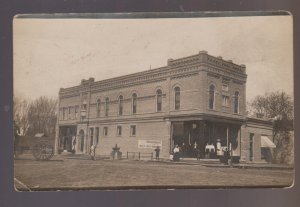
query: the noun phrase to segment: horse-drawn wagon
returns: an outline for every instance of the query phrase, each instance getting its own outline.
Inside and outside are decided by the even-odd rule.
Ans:
[[[48,160],[52,158],[54,154],[54,138],[50,136],[46,136],[42,133],[39,133],[33,136],[21,136],[17,135],[15,136],[14,145],[14,149],[15,157],[19,157],[22,154],[29,152],[33,155],[36,160]]]

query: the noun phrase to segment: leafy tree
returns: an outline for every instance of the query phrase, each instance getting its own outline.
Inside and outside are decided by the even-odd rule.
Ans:
[[[267,93],[263,95],[259,95],[255,97],[253,101],[249,103],[249,108],[250,114],[262,115],[268,118],[273,121],[274,141],[276,145],[276,150],[275,148],[274,155],[275,161],[283,163],[288,163],[293,162],[293,137],[292,133],[293,129],[293,101],[291,97],[287,93],[278,91],[277,92]]]

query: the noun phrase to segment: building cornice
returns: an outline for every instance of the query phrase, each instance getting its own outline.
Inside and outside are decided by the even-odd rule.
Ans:
[[[93,93],[115,89],[156,82],[164,81],[168,78],[180,78],[188,76],[197,74],[200,70],[205,70],[211,72],[217,73],[219,75],[234,79],[240,82],[245,82],[247,76],[245,73],[245,66],[235,64],[230,61],[226,61],[219,57],[214,57],[202,51],[198,54],[173,60],[169,58],[167,66],[140,72],[118,77],[95,82],[93,78],[91,78],[88,80],[82,80],[81,85],[64,89],[60,89],[59,95],[64,98],[77,96],[81,92],[91,92]]]

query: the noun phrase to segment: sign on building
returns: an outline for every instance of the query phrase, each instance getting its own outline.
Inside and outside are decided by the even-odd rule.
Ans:
[[[160,140],[138,140],[138,148],[149,148],[154,149],[158,147],[156,146],[159,146],[161,150],[162,146],[162,141]]]

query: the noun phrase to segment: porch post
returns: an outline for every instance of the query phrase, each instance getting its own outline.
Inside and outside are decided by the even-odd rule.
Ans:
[[[173,124],[169,119],[168,122],[169,128],[170,142],[170,146],[169,153],[173,152],[172,151],[174,142],[173,141]]]
[[[227,132],[226,139],[227,143],[226,144],[228,149],[229,145],[228,147],[229,137],[229,128],[227,124]]]

